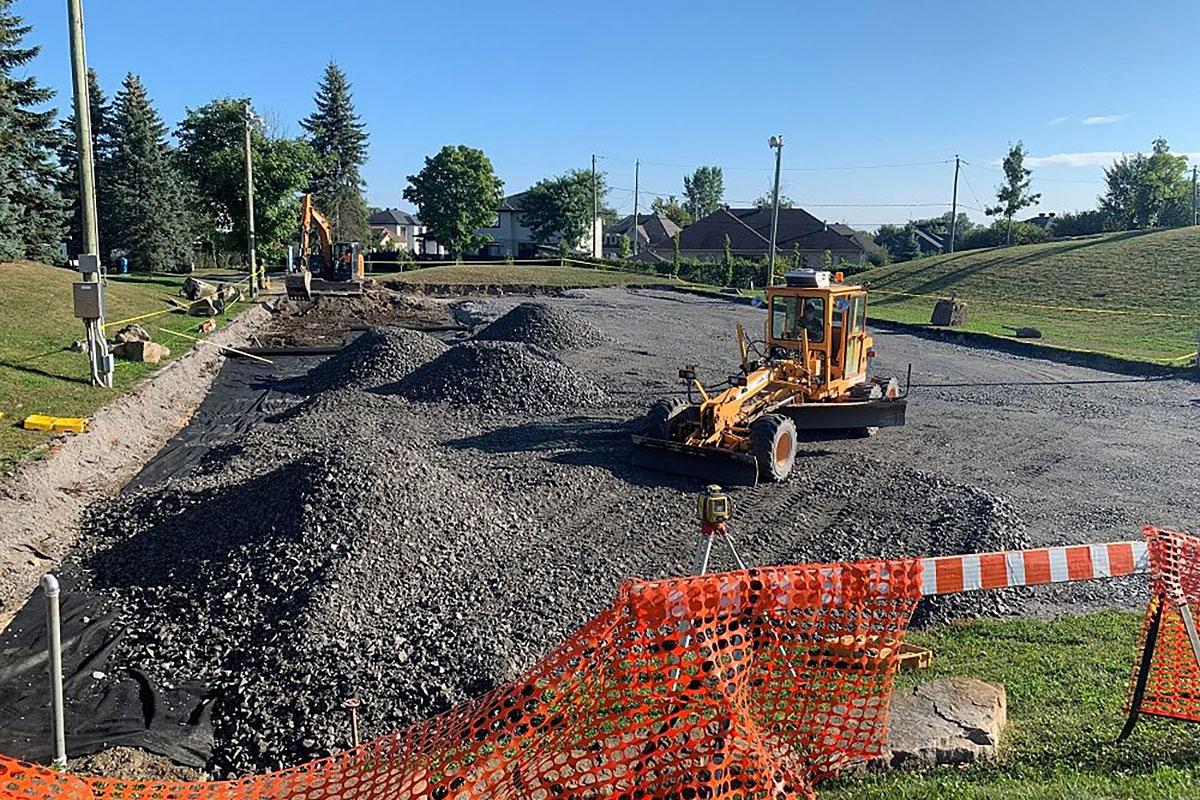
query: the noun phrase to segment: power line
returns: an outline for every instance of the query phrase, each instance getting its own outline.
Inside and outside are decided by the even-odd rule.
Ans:
[[[783,172],[802,172],[843,171],[937,166],[952,163],[953,159],[938,161],[906,162],[883,164],[842,165],[795,167],[782,168]],[[686,169],[695,169],[706,165],[640,160],[641,164]],[[774,167],[745,167],[720,165],[721,170],[755,172],[772,172]],[[633,163],[638,160],[616,156],[598,155],[597,158],[628,163]]]

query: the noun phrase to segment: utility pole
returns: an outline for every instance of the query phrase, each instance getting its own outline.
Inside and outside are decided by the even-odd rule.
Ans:
[[[593,204],[592,233],[592,253],[594,258],[598,258],[602,257],[601,241],[596,232],[596,220],[599,216],[598,199],[598,191],[596,167],[596,156],[592,153],[592,174]]]
[[[251,126],[253,119],[253,114],[249,101],[247,101],[244,117],[244,137],[247,223],[247,253],[250,276],[250,294],[252,298],[257,297],[260,286],[260,277],[257,273],[256,260],[256,240],[254,214],[254,195],[253,172],[251,141]]]
[[[93,142],[91,128],[88,77],[81,0],[68,0],[75,120],[75,130],[78,152],[78,171],[82,220],[82,236],[83,252],[99,256],[98,228],[95,189]]]
[[[632,252],[635,257],[639,251],[638,228],[639,181],[640,175],[640,161],[635,160],[635,183],[634,206],[633,223],[631,233],[633,244]]]
[[[1200,206],[1198,206],[1197,185],[1197,166],[1194,164],[1193,169],[1192,183],[1193,195],[1193,225],[1197,225],[1200,224]]]
[[[949,249],[949,253],[953,253],[955,248],[957,212],[957,194],[960,163],[960,159],[958,154],[955,155],[955,168],[953,188],[952,211],[952,216],[950,228]]]
[[[775,150],[776,159],[774,179],[772,219],[768,258],[768,287],[774,286],[775,263],[780,190],[781,154],[783,143],[782,135],[774,135],[769,138],[769,146]]]
[[[111,387],[113,378],[113,360],[109,352],[104,330],[104,286],[101,280],[102,269],[100,259],[95,189],[94,161],[88,88],[88,76],[82,8],[82,0],[68,0],[69,37],[71,54],[77,152],[82,224],[82,251],[77,262],[82,281],[73,285],[74,316],[83,320],[92,384],[96,386]]]

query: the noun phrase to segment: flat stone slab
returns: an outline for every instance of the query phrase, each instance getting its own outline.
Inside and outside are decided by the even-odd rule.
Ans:
[[[964,764],[988,759],[995,756],[1001,733],[1007,721],[1005,688],[970,678],[944,678],[894,693],[890,708],[888,739],[883,752],[869,764],[873,768],[894,768]]]

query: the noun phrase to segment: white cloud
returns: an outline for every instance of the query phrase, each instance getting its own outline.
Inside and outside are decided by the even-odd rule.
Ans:
[[[1048,122],[1048,125],[1053,126],[1060,125],[1070,120],[1069,116],[1059,116],[1052,119]]]
[[[1059,153],[1043,156],[1027,156],[1024,163],[1028,167],[1083,167],[1110,166],[1113,161],[1123,156],[1133,154],[1119,151],[1095,151],[1093,152],[1073,152]],[[1171,151],[1176,155],[1185,155],[1193,163],[1200,159],[1200,153]],[[992,162],[998,166],[1002,163],[1002,159]]]
[[[1081,124],[1087,126],[1112,124],[1122,122],[1130,116],[1127,114],[1114,114],[1112,115],[1099,115],[1086,117],[1081,120]]]
[[[1030,156],[1025,158],[1025,164],[1029,167],[1062,166],[1067,167],[1081,167],[1108,166],[1123,153],[1115,151],[1099,151],[1092,152],[1057,153],[1045,156]]]

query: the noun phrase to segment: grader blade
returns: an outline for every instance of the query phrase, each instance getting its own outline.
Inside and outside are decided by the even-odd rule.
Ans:
[[[688,445],[634,434],[632,463],[636,466],[663,472],[685,475],[697,478],[706,483],[715,483],[725,486],[757,486],[759,471],[758,463],[752,455],[740,452]]]

